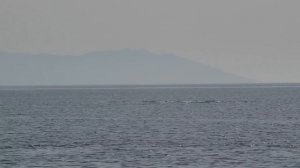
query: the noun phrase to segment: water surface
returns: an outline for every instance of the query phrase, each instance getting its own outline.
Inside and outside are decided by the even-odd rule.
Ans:
[[[122,167],[242,167],[300,167],[300,88],[294,86],[276,87],[272,86],[248,87],[206,87],[189,86],[163,87],[114,87],[71,87],[11,88],[7,87],[0,89],[0,167]]]

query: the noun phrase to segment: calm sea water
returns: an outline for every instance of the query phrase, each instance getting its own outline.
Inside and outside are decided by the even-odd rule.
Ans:
[[[240,167],[300,167],[300,87],[273,87],[269,86],[257,87],[180,87],[130,87],[78,88],[74,87],[50,88],[0,88],[0,167],[112,167]]]

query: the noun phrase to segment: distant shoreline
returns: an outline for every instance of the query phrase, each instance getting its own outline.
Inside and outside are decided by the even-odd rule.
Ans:
[[[204,88],[202,89],[209,88],[274,88],[299,87],[300,89],[300,83],[244,83],[246,84],[240,83],[242,84],[125,84],[119,85],[115,84],[107,85],[22,85],[0,86],[0,90],[29,90],[34,89],[32,90],[41,89],[162,89],[166,88],[174,89],[179,88],[177,89],[184,88],[188,89],[191,88],[200,88],[198,89]]]

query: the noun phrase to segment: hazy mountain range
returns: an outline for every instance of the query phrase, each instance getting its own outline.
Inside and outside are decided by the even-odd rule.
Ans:
[[[161,55],[152,53],[144,50],[119,50],[117,51],[105,51],[89,53],[78,56],[66,56],[58,55],[38,54],[32,55],[28,54],[6,53],[0,53],[0,85],[84,85],[135,84],[197,84],[220,83],[249,83],[251,81],[241,77],[228,73],[222,71],[203,64],[198,63],[170,54]]]

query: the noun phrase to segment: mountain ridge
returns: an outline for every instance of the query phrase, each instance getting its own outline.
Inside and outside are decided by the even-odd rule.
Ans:
[[[92,52],[76,56],[66,55],[36,54],[10,53],[6,53],[0,52],[0,85],[110,85],[151,84],[198,84],[231,83],[251,83],[252,81],[236,75],[224,72],[205,64],[194,62],[172,54],[155,54],[146,50],[137,50],[128,49],[124,50],[102,51]]]

